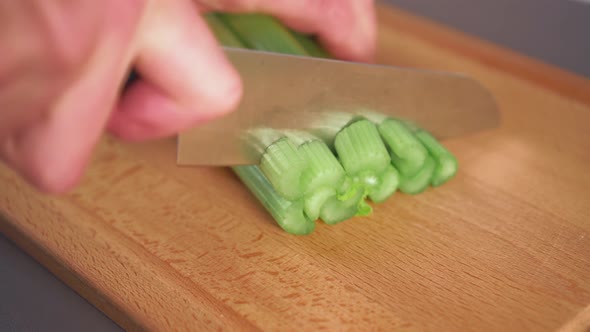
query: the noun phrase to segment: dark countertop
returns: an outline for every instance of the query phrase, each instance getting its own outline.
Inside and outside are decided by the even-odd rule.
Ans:
[[[578,0],[434,0],[386,0],[402,8],[431,18],[456,28],[582,75],[590,77],[590,42],[587,35],[590,30],[590,3]],[[0,234],[0,331],[121,331],[119,327],[8,240],[4,235]]]

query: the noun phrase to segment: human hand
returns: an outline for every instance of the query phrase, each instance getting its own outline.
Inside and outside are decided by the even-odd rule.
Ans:
[[[324,46],[336,56],[346,60],[371,61],[375,36],[372,0],[201,0],[197,1],[183,0],[89,0],[67,1],[24,0],[0,2],[0,42],[4,53],[0,60],[0,158],[39,189],[51,193],[59,193],[69,190],[79,181],[93,148],[106,128],[121,139],[142,140],[165,137],[232,111],[240,100],[242,89],[240,78],[225,57],[215,39],[199,15],[199,11],[214,10],[244,12],[263,12],[276,16],[289,26],[302,32],[317,34]],[[121,95],[121,89],[132,66],[142,77]]]

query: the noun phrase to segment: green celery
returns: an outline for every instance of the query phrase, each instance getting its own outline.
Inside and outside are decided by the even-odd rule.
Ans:
[[[267,179],[257,166],[248,165],[250,166],[239,166],[233,167],[234,171],[242,181],[270,213],[282,229],[291,234],[298,235],[306,235],[312,233],[315,228],[315,221],[309,218],[304,214],[302,201],[290,201],[285,199],[275,191],[274,187]]]
[[[437,165],[432,178],[431,183],[432,187],[437,187],[445,183],[456,175],[458,168],[458,162],[455,156],[448,150],[435,138],[429,133],[423,130],[418,130],[416,133],[417,138],[419,139],[429,152],[431,156],[435,159]]]
[[[397,169],[390,164],[380,177],[382,182],[374,188],[368,195],[370,200],[375,203],[380,203],[384,202],[396,192],[398,188],[400,180],[400,176]]]
[[[412,131],[411,131],[400,121],[391,118],[385,120],[378,125],[379,131],[389,150],[393,165],[398,169],[402,176],[409,178],[415,175],[424,165],[428,152]]]
[[[413,195],[421,193],[427,189],[433,176],[435,170],[436,164],[435,160],[430,156],[428,156],[422,169],[418,173],[411,177],[406,178],[402,176],[400,180],[399,187],[400,191],[404,193]]]
[[[379,181],[379,176],[387,167],[391,161],[390,157],[380,137],[376,127],[373,123],[367,120],[360,120],[352,123],[341,130],[335,137],[334,144],[338,157],[347,173],[352,177],[360,182],[367,188],[372,188],[378,185]]]

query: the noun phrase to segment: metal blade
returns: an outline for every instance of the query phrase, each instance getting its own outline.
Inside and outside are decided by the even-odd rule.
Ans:
[[[247,153],[244,148],[243,136],[249,130],[256,128],[295,129],[308,129],[319,125],[333,114],[357,113],[361,110],[367,110],[415,122],[440,139],[458,136],[497,126],[499,122],[499,113],[495,102],[489,92],[473,79],[459,74],[364,64],[230,48],[225,48],[226,54],[241,76],[244,88],[244,94],[238,109],[232,113],[179,134],[177,162],[181,165],[208,165],[227,166],[257,163],[257,158]]]

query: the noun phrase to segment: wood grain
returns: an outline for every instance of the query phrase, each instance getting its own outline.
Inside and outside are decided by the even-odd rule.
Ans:
[[[498,62],[481,60],[485,56],[473,51],[474,40],[391,8],[380,13],[380,63],[463,71],[477,78],[493,92],[502,108],[502,128],[444,142],[458,155],[462,170],[451,183],[418,196],[397,195],[366,218],[357,218],[333,227],[320,224],[311,237],[293,237],[282,232],[228,169],[178,167],[174,164],[175,144],[172,140],[143,144],[123,144],[107,137],[102,141],[80,188],[62,198],[37,194],[4,167],[0,171],[0,229],[92,303],[129,330],[280,330],[551,331],[573,327],[582,332],[587,321],[583,309],[590,304],[590,172],[590,106],[580,89],[590,87],[585,80],[528,61],[525,65],[541,72],[532,77],[509,63],[521,64],[523,59],[486,43],[486,51],[503,56]],[[560,84],[535,79],[558,75]]]

